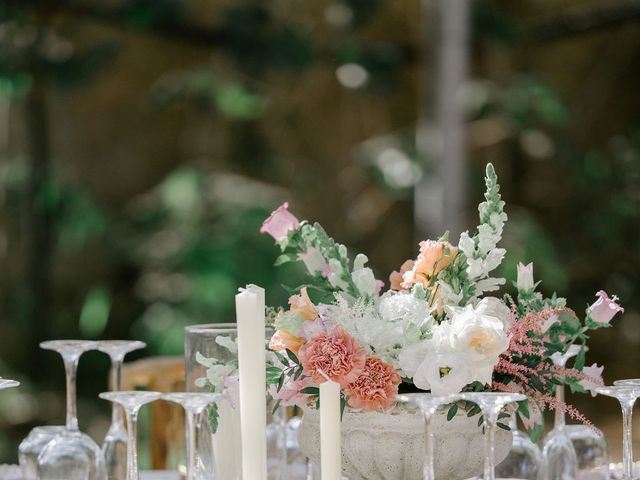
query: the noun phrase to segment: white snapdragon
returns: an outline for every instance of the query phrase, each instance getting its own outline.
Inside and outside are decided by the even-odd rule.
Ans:
[[[364,265],[368,262],[368,258],[363,254],[358,254],[354,261],[354,265],[351,277],[360,294],[364,295],[373,296],[376,294],[377,286],[377,282],[372,270]]]
[[[339,260],[331,258],[328,263],[329,268],[329,272],[327,276],[328,281],[332,287],[337,288],[341,290],[346,290],[348,287],[347,283],[344,281],[343,276],[344,270]]]
[[[516,285],[519,292],[528,293],[534,290],[535,287],[533,275],[533,262],[526,265],[522,263],[518,263],[517,268],[517,280]]]

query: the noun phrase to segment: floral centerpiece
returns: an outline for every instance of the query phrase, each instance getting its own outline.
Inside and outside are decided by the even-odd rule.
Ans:
[[[581,319],[558,297],[545,298],[536,289],[532,264],[517,266],[516,298],[497,293],[506,280],[492,275],[507,252],[498,246],[507,219],[494,167],[490,163],[486,169],[486,199],[478,207],[480,220],[476,233],[461,233],[456,245],[445,236],[439,239],[421,241],[417,258],[405,261],[398,270],[391,273],[387,289],[367,265],[368,258],[360,253],[351,260],[346,247],[334,241],[320,225],[298,220],[284,203],[266,219],[260,231],[274,237],[282,252],[275,263],[302,262],[309,274],[309,282],[292,291],[288,308],[273,310],[271,316],[276,331],[268,343],[272,354],[267,370],[269,392],[279,405],[318,406],[318,385],[324,380],[321,371],[341,386],[343,406],[366,411],[387,411],[393,407],[399,391],[426,391],[442,394],[487,390],[524,393],[528,400],[518,403],[518,411],[534,441],[544,433],[541,411],[545,409],[561,409],[577,419],[587,422],[575,408],[556,399],[554,393],[557,385],[567,385],[572,392],[587,392],[602,384],[602,366],[585,364],[585,347],[590,331],[609,326],[611,318],[623,309],[603,291],[597,293],[597,299]],[[571,367],[557,367],[552,356],[566,352],[572,344],[581,347]],[[459,409],[465,409],[470,416],[479,412],[475,404],[460,402],[449,407],[448,417],[453,418]]]

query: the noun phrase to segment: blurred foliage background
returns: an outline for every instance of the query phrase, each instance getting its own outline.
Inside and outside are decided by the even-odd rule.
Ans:
[[[418,1],[345,0],[306,2],[287,0],[0,0],[0,376],[22,380],[23,388],[0,394],[0,462],[17,462],[17,445],[34,425],[61,422],[64,414],[62,362],[36,347],[41,340],[56,338],[137,338],[149,343],[142,355],[182,355],[184,325],[233,320],[233,295],[238,286],[251,282],[266,286],[271,305],[287,301],[280,284],[295,284],[299,270],[272,267],[276,252],[270,240],[257,234],[262,218],[285,199],[298,217],[320,221],[339,241],[367,254],[382,279],[417,251],[413,187],[434,172],[434,159],[416,152],[415,131],[428,91],[437,44],[426,35],[431,23]],[[471,18],[472,65],[465,99],[468,116],[468,185],[468,226],[476,225],[475,206],[482,193],[481,175],[487,160],[497,165],[510,218],[503,243],[510,251],[502,273],[513,280],[517,260],[533,261],[544,291],[568,297],[570,306],[581,312],[600,287],[619,295],[627,311],[613,329],[598,332],[587,360],[606,364],[605,380],[639,375],[640,352],[640,94],[640,9],[635,1],[474,0]],[[107,358],[93,351],[82,358],[79,373],[80,426],[100,441],[108,425],[109,406],[95,396],[106,387]],[[579,398],[574,402],[617,442],[617,411],[613,402]]]

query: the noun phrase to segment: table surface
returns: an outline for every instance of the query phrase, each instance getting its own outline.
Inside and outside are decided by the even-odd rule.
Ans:
[[[142,471],[140,476],[142,480],[180,480],[180,474],[176,471],[162,471]],[[0,480],[22,480],[20,469],[18,465],[0,465]]]

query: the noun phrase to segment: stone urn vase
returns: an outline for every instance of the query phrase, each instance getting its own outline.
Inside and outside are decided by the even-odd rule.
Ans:
[[[425,451],[424,426],[422,414],[404,405],[397,405],[387,412],[369,412],[345,410],[342,424],[342,458],[343,474],[351,480],[421,480]],[[484,454],[483,429],[478,426],[478,416],[468,418],[465,412],[459,412],[451,421],[447,421],[445,410],[433,417],[433,428],[435,439],[435,475],[440,480],[462,480],[482,473]],[[298,435],[301,451],[315,463],[320,464],[320,442],[319,411],[309,408],[304,413]],[[505,459],[511,448],[512,433],[498,428],[496,435],[496,465]]]

